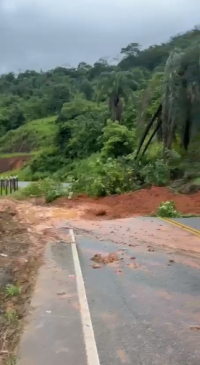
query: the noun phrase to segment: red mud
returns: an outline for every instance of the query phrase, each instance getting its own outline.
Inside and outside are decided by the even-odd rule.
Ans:
[[[27,154],[27,155],[11,157],[0,158],[0,173],[8,171],[16,170],[17,169],[21,169],[24,165],[30,158],[30,155]]]
[[[88,219],[96,219],[100,220],[122,218],[145,215],[149,215],[156,210],[161,202],[165,201],[174,200],[177,210],[184,214],[194,213],[195,214],[200,214],[200,191],[190,195],[177,194],[171,193],[167,187],[153,187],[149,189],[144,189],[126,194],[109,196],[102,198],[90,198],[86,196],[79,196],[72,199],[68,200],[62,198],[57,200],[54,204],[64,206],[67,208],[80,208],[82,211],[82,217]]]

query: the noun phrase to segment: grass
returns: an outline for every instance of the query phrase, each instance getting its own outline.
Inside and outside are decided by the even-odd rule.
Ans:
[[[16,365],[17,363],[17,357],[12,355],[10,356],[8,356],[10,357],[6,360],[5,365]]]
[[[16,310],[12,309],[8,309],[8,311],[7,309],[4,315],[4,319],[10,324],[13,324],[18,323],[19,320]]]
[[[18,285],[8,284],[6,287],[5,292],[6,296],[11,297],[12,297],[20,295],[21,291],[21,288],[19,284]]]
[[[31,156],[32,155],[36,153],[34,152],[30,153],[22,152],[14,152],[12,153],[0,153],[0,158],[8,158],[17,157],[21,157],[29,155]]]
[[[46,118],[35,120],[27,123],[19,128],[15,130],[10,131],[0,138],[0,152],[1,156],[5,156],[9,157],[14,156],[22,156],[25,154],[34,152],[45,147],[48,147],[53,144],[57,128],[56,123],[55,125],[56,116],[51,116]]]

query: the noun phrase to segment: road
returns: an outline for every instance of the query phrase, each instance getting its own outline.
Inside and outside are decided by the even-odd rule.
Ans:
[[[22,340],[20,365],[27,365],[27,358],[30,364],[44,365],[44,363],[61,365],[65,364],[74,365],[118,365],[123,364],[146,365],[200,365],[200,261],[161,247],[149,247],[148,243],[138,245],[132,240],[133,246],[113,240],[104,240],[82,230],[74,228],[76,245],[71,241],[71,245],[63,243],[57,245],[49,244],[46,254],[46,262],[40,274],[32,304],[35,310]],[[97,253],[106,254],[117,251],[120,261],[96,269],[92,267],[91,257]]]
[[[123,363],[128,364],[160,365],[167,364],[173,365],[178,364],[196,365],[200,363],[200,332],[190,329],[200,323],[200,270],[184,264],[176,263],[176,254],[172,257],[165,252],[158,250],[150,252],[145,249],[121,246],[120,249],[125,249],[120,265],[121,274],[117,266],[109,266],[96,270],[92,269],[88,263],[93,252],[116,252],[119,248],[118,244],[77,236],[77,241],[79,249],[79,254],[96,341],[101,364],[119,365]],[[140,265],[138,269],[131,266],[133,262]],[[129,260],[134,255],[137,260]],[[170,264],[169,259],[175,261]]]
[[[18,186],[21,188],[27,187],[31,182],[25,181],[19,181]],[[63,183],[64,188],[65,187],[69,186],[69,184],[67,183]]]

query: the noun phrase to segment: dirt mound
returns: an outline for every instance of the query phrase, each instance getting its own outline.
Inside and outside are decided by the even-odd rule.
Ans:
[[[134,216],[147,216],[157,209],[157,208],[161,202],[165,201],[174,200],[177,210],[184,214],[188,214],[192,213],[196,214],[200,214],[200,191],[193,194],[185,195],[172,193],[167,187],[153,187],[148,189],[144,189],[126,194],[109,196],[104,198],[93,199],[86,196],[79,196],[69,200],[63,198],[58,200],[53,204],[64,206],[69,209],[72,208],[76,208],[80,210],[82,218],[99,220],[123,218]]]
[[[30,158],[30,155],[23,155],[25,156],[21,156],[0,158],[0,173],[8,171],[16,170],[17,169],[21,169],[24,165]]]

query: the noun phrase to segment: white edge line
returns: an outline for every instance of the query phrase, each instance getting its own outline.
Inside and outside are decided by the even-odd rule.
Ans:
[[[100,363],[96,343],[89,308],[86,294],[84,282],[81,268],[74,234],[73,229],[70,229],[69,231],[71,239],[72,252],[76,277],[77,289],[79,299],[81,319],[82,323],[83,333],[86,351],[87,359],[87,365],[100,365]]]

